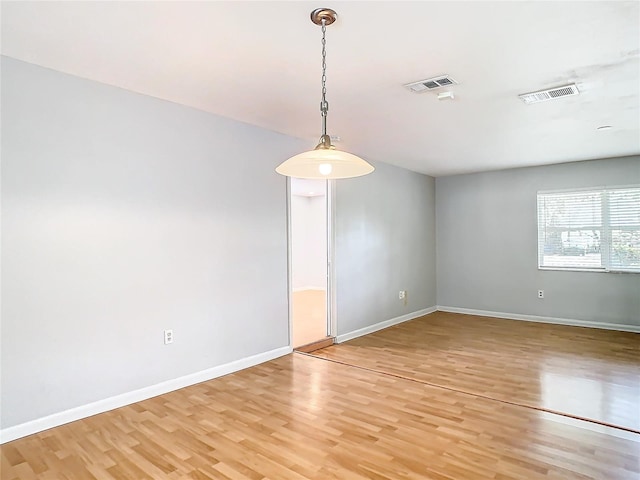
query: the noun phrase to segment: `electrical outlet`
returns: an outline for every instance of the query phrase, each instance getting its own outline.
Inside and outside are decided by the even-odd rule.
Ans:
[[[164,330],[164,343],[165,345],[173,343],[173,332],[170,328],[169,330]]]
[[[538,297],[539,299],[543,299],[544,297],[544,290],[538,290]]]
[[[403,291],[399,291],[399,295],[398,297],[400,300],[405,299],[406,295],[406,291],[402,290]]]

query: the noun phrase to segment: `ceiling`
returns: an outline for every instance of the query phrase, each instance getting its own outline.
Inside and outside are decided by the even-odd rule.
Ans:
[[[2,53],[16,59],[189,106],[307,140],[311,149],[320,135],[320,29],[308,19],[312,9],[325,6],[337,10],[340,19],[327,29],[328,133],[342,137],[337,147],[369,160],[387,162],[432,176],[640,154],[640,2],[595,1],[473,2],[444,1],[382,2],[285,1],[179,2],[49,2],[2,2]],[[448,88],[456,98],[439,101],[435,92],[413,93],[402,85],[446,73],[459,83]],[[526,106],[516,95],[575,82],[582,94]],[[598,131],[605,124],[613,128]]]

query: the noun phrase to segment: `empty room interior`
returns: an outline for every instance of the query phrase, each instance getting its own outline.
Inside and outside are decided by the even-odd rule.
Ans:
[[[55,479],[221,479],[640,480],[640,3],[636,1],[410,1],[335,1],[63,2],[1,1],[1,139],[0,477],[4,480]]]

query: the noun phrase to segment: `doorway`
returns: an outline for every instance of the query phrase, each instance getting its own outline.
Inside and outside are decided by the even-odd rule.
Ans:
[[[290,296],[291,344],[294,349],[305,351],[333,343],[331,323],[330,254],[331,245],[330,238],[331,211],[330,186],[328,181],[291,178],[289,193],[289,220],[290,236],[289,240],[290,260]]]

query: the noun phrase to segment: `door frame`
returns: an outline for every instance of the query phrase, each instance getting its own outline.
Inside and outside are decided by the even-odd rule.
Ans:
[[[337,313],[336,290],[335,250],[335,199],[336,185],[335,180],[327,180],[327,193],[326,191],[327,202],[327,277],[327,336],[337,338]]]
[[[335,274],[335,180],[327,180],[326,196],[327,214],[327,223],[326,227],[327,239],[327,327],[326,332],[328,337],[336,338],[337,334],[336,296],[335,291],[336,282]],[[287,291],[289,335],[289,346],[293,351],[293,326],[292,303],[293,290],[292,273],[292,236],[291,213],[291,200],[292,194],[291,177],[287,177],[286,188],[286,215],[287,237]]]

